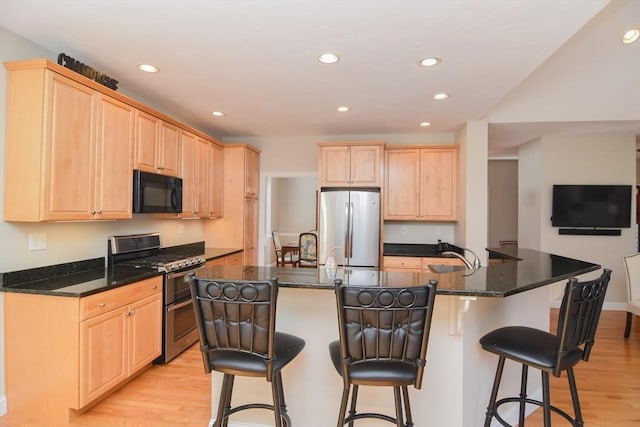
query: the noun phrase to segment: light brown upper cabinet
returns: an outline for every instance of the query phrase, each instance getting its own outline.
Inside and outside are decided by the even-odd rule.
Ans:
[[[197,140],[197,174],[198,178],[197,211],[198,218],[219,218],[223,216],[224,160],[224,154],[222,145],[199,138]]]
[[[136,128],[135,147],[135,168],[143,171],[165,175],[181,177],[181,156],[180,131],[178,127],[170,123],[164,121],[152,115],[140,110],[136,110],[136,115],[135,124]]]
[[[131,218],[133,133],[134,116],[132,107],[50,69],[46,60],[5,63],[8,72],[7,125],[5,156],[4,199],[4,221],[54,221]]]
[[[197,152],[198,148],[196,135],[181,129],[180,134],[182,150],[181,154],[183,187],[182,196],[182,213],[178,215],[182,218],[197,218],[197,201],[199,190],[199,184],[197,172]]]
[[[430,147],[388,147],[385,151],[385,175],[384,220],[435,221],[457,221],[457,146],[432,146]]]
[[[381,187],[382,181],[382,158],[385,142],[328,142],[326,143],[318,143],[319,183],[321,187]]]

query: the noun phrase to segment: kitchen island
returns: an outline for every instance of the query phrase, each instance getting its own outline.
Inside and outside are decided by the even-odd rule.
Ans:
[[[438,273],[433,271],[411,272],[389,272],[372,269],[299,269],[246,266],[216,266],[201,270],[197,276],[205,278],[260,280],[277,277],[280,284],[277,314],[277,329],[305,338],[306,346],[302,354],[283,371],[285,394],[288,410],[294,424],[309,427],[323,427],[335,425],[338,413],[342,381],[334,369],[328,354],[328,343],[338,338],[337,318],[333,282],[336,277],[353,286],[414,286],[432,279],[439,280],[422,390],[409,389],[415,425],[474,427],[482,424],[497,361],[495,357],[482,351],[477,340],[487,332],[501,326],[517,324],[549,330],[550,284],[564,281],[571,277],[595,271],[601,267],[592,263],[528,249],[515,248],[510,249],[489,249],[490,264],[474,272],[460,268],[434,268]],[[394,413],[392,389],[361,387],[358,402],[360,410]],[[233,405],[258,401],[269,402],[270,392],[267,384],[238,377],[235,384]],[[246,411],[233,415],[231,425],[272,426],[272,414],[266,411]],[[512,392],[519,390],[519,368],[506,364],[501,390]],[[216,409],[222,376],[214,372],[212,376],[212,408]],[[530,383],[530,397],[541,397],[540,384],[533,379]],[[515,421],[508,412],[504,419]]]

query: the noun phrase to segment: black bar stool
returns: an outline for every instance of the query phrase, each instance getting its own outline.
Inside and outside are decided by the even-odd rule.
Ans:
[[[329,344],[329,351],[334,366],[343,379],[343,390],[337,426],[342,426],[347,423],[353,427],[354,421],[364,418],[373,418],[388,421],[400,427],[409,427],[414,425],[411,414],[407,385],[412,385],[417,389],[421,388],[429,334],[434,305],[437,282],[433,280],[426,285],[399,288],[347,286],[338,278],[335,282],[340,339]],[[377,413],[356,413],[356,407],[359,385],[368,386],[393,386],[396,417]],[[350,390],[351,400],[349,416],[345,416]],[[403,414],[403,405],[406,415],[406,422]]]
[[[492,331],[481,338],[480,343],[483,349],[499,356],[498,365],[485,420],[484,426],[489,427],[494,416],[503,426],[510,426],[498,413],[498,407],[504,403],[515,402],[519,403],[519,427],[524,425],[526,403],[542,406],[544,410],[544,427],[551,427],[551,410],[559,414],[570,422],[574,426],[582,426],[583,422],[573,368],[581,360],[588,361],[592,347],[605,295],[612,270],[605,269],[600,277],[594,280],[580,282],[575,278],[571,278],[566,285],[559,315],[556,335],[530,327],[516,326],[505,327]],[[564,411],[550,404],[549,373],[557,377],[566,369],[575,414],[573,418]],[[496,401],[504,364],[506,358],[522,364],[521,388],[519,397],[508,397]],[[542,375],[543,402],[527,398],[527,375],[529,366],[540,370]]]
[[[198,328],[205,371],[209,373],[213,370],[224,374],[221,392],[214,427],[228,426],[228,416],[243,410],[259,408],[274,411],[275,427],[291,427],[291,420],[287,414],[282,381],[281,370],[301,352],[305,344],[304,340],[289,334],[275,331],[276,305],[278,290],[277,279],[261,282],[240,281],[200,278],[195,277],[190,284],[191,291],[194,301],[194,309]],[[232,407],[231,400],[235,375],[251,377],[262,377],[271,383],[273,404],[256,403]]]

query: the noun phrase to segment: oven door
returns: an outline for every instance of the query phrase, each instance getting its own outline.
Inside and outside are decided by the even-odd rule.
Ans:
[[[195,321],[195,317],[193,303],[193,299],[190,297],[186,299],[169,305],[165,307],[165,325],[163,357],[162,363],[168,362],[184,351],[199,339],[198,333]]]

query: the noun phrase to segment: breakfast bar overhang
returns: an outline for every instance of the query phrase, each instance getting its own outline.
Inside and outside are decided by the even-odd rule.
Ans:
[[[265,280],[277,276],[280,285],[277,309],[277,329],[302,337],[307,342],[303,352],[283,374],[287,408],[294,426],[323,427],[336,425],[343,379],[335,372],[329,357],[328,343],[338,338],[338,329],[335,296],[333,290],[335,277],[352,286],[413,286],[437,279],[438,286],[422,390],[409,389],[414,421],[418,425],[458,427],[474,427],[482,424],[495,370],[496,358],[482,351],[478,343],[479,338],[490,330],[507,325],[523,325],[549,330],[550,284],[600,269],[597,264],[529,249],[489,249],[489,265],[474,271],[448,266],[433,266],[429,272],[390,272],[374,269],[303,269],[247,266],[214,266],[197,271],[197,277],[236,280]],[[361,387],[357,406],[362,411],[394,413],[392,389]],[[237,377],[233,404],[270,400],[270,390],[266,384],[260,384]],[[231,418],[229,426],[266,426],[272,424],[272,416],[268,411],[244,411]],[[501,389],[505,394],[519,389],[520,369],[506,363]],[[212,408],[216,408],[222,376],[212,372]],[[541,387],[538,379],[529,382],[529,395],[533,398],[541,397]],[[507,407],[503,418],[517,423],[517,408]]]

